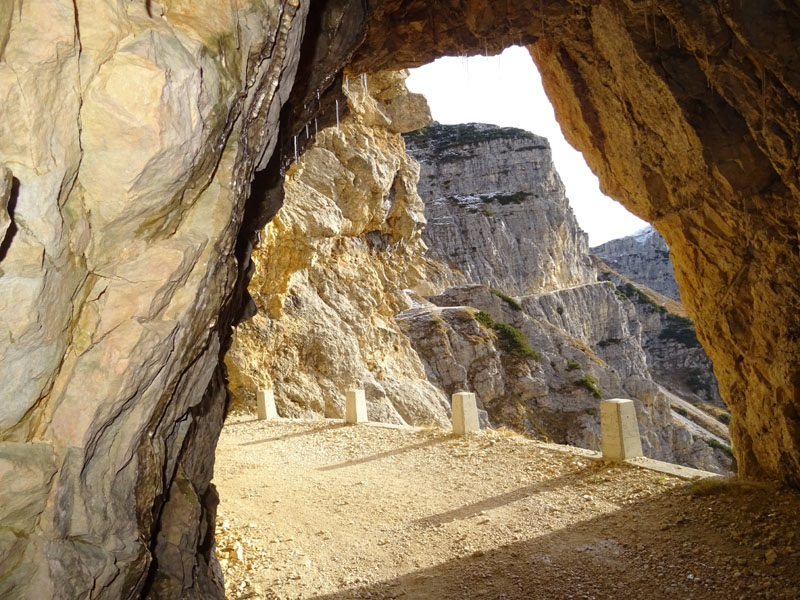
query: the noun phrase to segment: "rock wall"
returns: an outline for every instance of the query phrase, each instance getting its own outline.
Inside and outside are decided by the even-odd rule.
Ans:
[[[632,235],[609,241],[604,244],[591,248],[591,252],[607,264],[611,269],[628,278],[676,301],[680,302],[678,286],[675,280],[668,247],[659,233],[650,225]]]
[[[456,272],[450,277],[441,277],[438,282],[468,281],[427,299],[436,306],[457,307],[454,311],[415,307],[397,317],[423,359],[430,379],[449,393],[463,389],[474,390],[494,425],[505,425],[563,443],[598,449],[596,396],[635,398],[639,406],[640,427],[648,456],[721,472],[730,469],[730,459],[703,442],[715,436],[698,428],[687,429],[679,414],[671,413],[670,400],[651,378],[650,358],[661,359],[671,340],[660,339],[666,322],[652,318],[635,296],[629,299],[610,282],[599,284],[583,231],[578,226],[551,161],[548,141],[529,132],[487,125],[442,126],[437,124],[405,135],[410,153],[421,161],[420,190],[428,220],[423,236],[429,247],[425,256]],[[474,313],[481,308],[495,319],[518,328],[542,356],[540,361],[512,359],[503,350],[503,336],[475,335]],[[674,372],[675,355],[657,371]],[[647,316],[646,335],[639,314]],[[684,360],[692,352],[681,345]]]
[[[647,287],[641,288],[628,278],[618,274],[601,261],[597,260],[598,279],[614,283],[618,296],[629,299],[636,308],[637,318],[642,325],[642,344],[654,379],[680,396],[691,400],[716,416],[727,415],[727,407],[720,395],[712,364],[697,338],[695,326],[682,310],[682,305],[667,300],[666,296],[660,296]]]
[[[345,389],[358,386],[366,390],[369,419],[394,423],[445,425],[449,419],[449,401],[440,390],[428,382],[418,357],[392,318],[396,313],[413,305],[413,293],[408,288],[424,283],[423,205],[417,193],[418,165],[405,154],[401,132],[430,123],[429,109],[423,97],[408,92],[403,83],[408,72],[385,73],[349,78],[343,83],[350,114],[341,119],[340,126],[322,129],[299,161],[287,171],[284,204],[266,228],[261,242],[252,255],[256,268],[250,289],[260,312],[251,320],[239,326],[227,360],[234,397],[244,405],[253,405],[256,388],[273,388],[280,415],[343,418]]]
[[[631,302],[619,302],[612,285],[596,283],[525,298],[518,309],[492,292],[486,286],[475,284],[452,287],[439,295],[429,297],[430,305],[411,308],[398,315],[396,319],[421,357],[429,378],[449,394],[465,389],[475,392],[481,409],[486,410],[492,425],[509,427],[551,441],[599,450],[600,423],[599,404],[601,397],[633,397],[645,454],[654,458],[724,473],[730,469],[730,459],[673,418],[669,400],[649,377],[640,339],[641,329]],[[517,329],[533,351],[528,353],[505,334],[510,326]],[[593,314],[589,320],[579,316]],[[553,309],[562,307],[562,315]]]
[[[458,125],[434,125],[405,135],[409,154],[420,162],[419,193],[425,203],[427,222],[423,237],[429,247],[428,258],[443,263],[456,272],[450,283],[457,283],[461,274],[466,282],[482,282],[515,296],[582,284],[596,280],[587,253],[587,236],[578,227],[565,195],[564,187],[553,165],[548,141],[543,137],[518,129],[471,123]]]
[[[229,399],[221,358],[229,344],[231,324],[245,312],[251,215],[246,214],[254,171],[265,166],[277,145],[282,106],[290,97],[297,67],[327,60],[343,62],[355,43],[342,38],[335,53],[321,41],[316,55],[300,60],[309,4],[266,0],[207,4],[200,10],[192,2],[94,2],[65,0],[11,1],[0,6],[0,93],[4,110],[0,126],[0,333],[7,342],[0,346],[0,598],[221,598],[224,592],[212,542],[217,493],[212,485],[213,453]],[[321,87],[333,73],[306,81]]]

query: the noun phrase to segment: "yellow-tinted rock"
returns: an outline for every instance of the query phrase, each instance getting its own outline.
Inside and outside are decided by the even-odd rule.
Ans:
[[[256,270],[250,289],[261,313],[239,327],[227,361],[235,398],[254,407],[257,388],[273,387],[280,413],[287,416],[309,415],[343,417],[345,388],[364,387],[372,419],[397,423],[447,423],[449,405],[443,393],[428,382],[423,365],[392,317],[411,303],[406,291],[425,276],[424,245],[420,238],[424,220],[422,203],[416,192],[419,166],[404,153],[404,141],[396,131],[430,122],[427,104],[409,94],[403,83],[408,73],[370,74],[365,93],[361,77],[349,77],[344,89],[352,111],[341,121],[339,135],[335,127],[321,130],[314,143],[287,172],[284,205],[263,232],[261,245],[253,253]]]

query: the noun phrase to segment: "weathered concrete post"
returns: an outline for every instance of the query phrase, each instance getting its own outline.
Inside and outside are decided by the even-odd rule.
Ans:
[[[475,394],[467,392],[459,392],[452,395],[452,415],[453,433],[457,435],[464,435],[470,432],[480,431]]]
[[[364,390],[357,389],[347,390],[346,395],[345,418],[346,423],[353,424],[368,422],[367,414],[367,410]]]
[[[634,403],[629,399],[610,399],[601,401],[601,442],[603,459],[614,461],[619,461],[642,456],[643,454]]]
[[[274,397],[274,393],[272,389],[259,389],[257,392],[257,412],[258,420],[274,419],[278,418]]]

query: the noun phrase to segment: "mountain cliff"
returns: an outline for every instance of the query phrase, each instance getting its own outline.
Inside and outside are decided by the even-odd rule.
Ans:
[[[473,389],[495,425],[504,424],[558,441],[596,448],[598,441],[597,397],[635,398],[646,453],[650,456],[723,472],[731,464],[725,453],[708,445],[730,443],[725,425],[716,421],[709,432],[705,418],[699,426],[672,410],[672,393],[651,378],[651,360],[679,360],[664,350],[672,341],[662,339],[665,330],[684,317],[659,309],[671,318],[663,323],[659,318],[640,319],[646,311],[608,280],[604,272],[593,266],[584,235],[574,218],[553,165],[547,140],[526,132],[487,125],[433,125],[405,136],[409,154],[420,160],[420,193],[429,220],[423,237],[429,247],[426,257],[455,274],[442,280],[468,282],[427,298],[433,306],[417,307],[398,316],[424,363],[431,379],[450,393],[459,389]],[[539,355],[538,360],[503,351],[503,327],[517,329]],[[488,336],[475,335],[475,310],[488,314]]]
[[[610,241],[598,246],[591,248],[591,252],[605,262],[611,269],[624,276],[676,301],[680,301],[678,286],[675,280],[668,247],[662,236],[650,225],[631,235]]]
[[[346,80],[344,87],[350,113],[341,116],[339,126],[320,130],[300,159],[286,173],[284,204],[265,230],[253,256],[256,269],[250,289],[259,311],[253,319],[241,325],[226,359],[235,401],[252,405],[257,388],[273,388],[279,412],[285,416],[344,417],[344,390],[353,387],[364,388],[369,399],[368,415],[371,420],[419,425],[446,423],[450,415],[447,397],[427,380],[422,364],[392,317],[413,304],[411,286],[425,286],[422,233],[425,222],[422,203],[416,191],[418,165],[405,154],[401,131],[426,125],[431,119],[425,99],[406,90],[404,83],[407,72],[388,72]]]
[[[480,282],[519,295],[583,284],[596,280],[588,257],[587,237],[577,226],[560,179],[552,164],[548,140],[519,129],[471,123],[456,125],[435,124],[405,135],[409,154],[420,163],[419,195],[425,199],[426,226],[422,236],[429,249],[427,257],[450,267],[456,274],[451,283],[457,283],[459,274],[467,282]]]
[[[446,126],[437,124],[405,135],[409,153],[422,161],[419,165],[406,154],[400,131],[429,121],[426,104],[404,89],[404,73],[383,73],[344,82],[349,111],[337,127],[322,130],[286,175],[284,204],[265,230],[253,256],[256,269],[250,289],[260,312],[239,328],[227,361],[235,400],[251,407],[257,387],[274,388],[279,412],[286,416],[343,416],[343,390],[357,385],[367,392],[369,418],[393,423],[447,423],[450,394],[461,389],[476,391],[484,424],[509,426],[539,437],[589,448],[599,447],[599,397],[632,397],[636,402],[645,451],[649,456],[724,472],[731,461],[704,441],[712,435],[674,420],[669,399],[650,376],[635,303],[623,300],[611,282],[598,282],[585,238],[570,209],[545,139],[526,132],[484,125]]]

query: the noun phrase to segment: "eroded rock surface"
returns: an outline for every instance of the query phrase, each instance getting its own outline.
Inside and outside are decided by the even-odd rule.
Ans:
[[[450,283],[457,283],[459,274],[468,282],[481,282],[514,295],[521,295],[583,284],[596,280],[588,256],[587,236],[577,227],[560,178],[553,165],[548,140],[524,130],[479,124],[442,125],[438,123],[405,135],[409,154],[420,162],[420,181],[418,190],[425,203],[426,225],[423,238],[429,247],[427,257],[451,267],[456,276]]]
[[[0,93],[4,110],[0,126],[2,260],[0,306],[0,454],[3,504],[0,526],[0,596],[7,598],[133,598],[143,594],[155,598],[222,598],[221,577],[212,548],[216,492],[211,484],[213,452],[229,398],[220,358],[228,344],[231,324],[242,313],[241,281],[245,280],[248,249],[239,253],[239,234],[254,168],[276,147],[280,109],[292,90],[308,5],[265,1],[208,4],[201,9],[186,2],[82,2],[45,0],[5,2],[0,10]]]
[[[365,388],[371,420],[412,424],[447,424],[450,415],[447,397],[426,379],[423,365],[392,317],[413,304],[412,286],[425,285],[422,234],[425,221],[422,203],[417,193],[418,165],[406,155],[401,132],[430,123],[430,112],[423,97],[408,92],[404,83],[407,72],[387,72],[345,80],[344,88],[350,110],[339,126],[321,130],[300,161],[287,171],[284,204],[266,228],[261,244],[254,252],[255,274],[250,288],[259,309],[258,316],[238,327],[236,339],[227,359],[234,395],[242,404],[253,404],[257,388],[273,388],[280,415],[343,418],[345,390],[354,387]]]
[[[658,232],[650,225],[632,235],[613,240],[592,248],[591,252],[606,263],[612,269],[622,275],[676,301],[680,302],[678,286],[675,280],[668,247]]]

